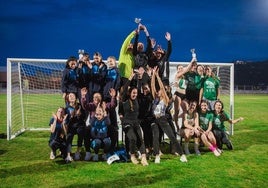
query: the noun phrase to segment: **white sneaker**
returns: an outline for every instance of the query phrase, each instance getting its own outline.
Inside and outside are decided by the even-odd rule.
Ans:
[[[94,154],[93,159],[91,159],[95,162],[99,161],[98,160],[98,154]]]
[[[216,148],[213,152],[216,157],[220,156],[221,155],[217,150]]]
[[[218,148],[215,149],[219,152],[218,153],[222,154],[223,152],[224,151]]]
[[[182,154],[184,155],[181,155],[180,160],[182,162],[187,162],[187,160],[186,155]]]
[[[159,155],[155,157],[155,163],[158,164],[160,163],[160,156]]]
[[[85,158],[84,159],[85,161],[89,161],[91,158],[91,153],[90,152],[86,152]]]
[[[55,154],[52,150],[50,154],[50,159],[53,160],[56,158]]]
[[[65,159],[66,163],[69,163],[73,161],[73,158],[71,156],[67,156]]]
[[[76,152],[74,158],[74,160],[78,161],[79,159],[80,161],[80,155],[81,157],[80,152]]]

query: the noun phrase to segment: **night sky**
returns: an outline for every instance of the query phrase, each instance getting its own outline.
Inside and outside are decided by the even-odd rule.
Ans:
[[[73,55],[78,56],[77,49],[83,49],[91,55],[97,51],[102,53],[104,59],[111,55],[118,58],[121,45],[127,35],[138,26],[134,21],[135,17],[142,18],[142,23],[146,25],[152,38],[155,38],[158,44],[164,48],[168,45],[164,36],[167,31],[171,33],[173,49],[170,59],[172,61],[190,61],[191,57],[190,49],[195,47],[198,60],[202,62],[233,62],[237,60],[254,61],[268,60],[268,0],[262,0],[168,0],[149,0],[137,1],[119,0],[115,1],[109,0],[88,1],[84,0],[1,0],[0,5],[0,66],[6,66],[6,58],[34,58],[65,59]],[[145,40],[145,35],[141,32],[140,40]]]

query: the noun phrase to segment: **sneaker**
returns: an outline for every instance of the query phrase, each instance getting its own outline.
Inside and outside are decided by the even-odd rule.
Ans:
[[[226,145],[229,150],[233,150],[233,146],[231,141],[229,139],[227,143],[226,144]]]
[[[73,160],[74,159],[70,156],[67,156],[65,159],[66,163],[71,163]]]
[[[217,157],[221,155],[216,148],[213,152],[216,157]]]
[[[159,155],[155,157],[155,163],[158,164],[160,163],[160,156]]]
[[[50,159],[53,160],[56,158],[55,152],[51,151],[50,155]]]
[[[107,155],[105,154],[102,155],[102,160],[105,161],[107,161]]]
[[[138,164],[139,162],[135,156],[131,156],[131,158],[130,158],[132,163],[134,164]]]
[[[148,166],[149,165],[147,161],[146,156],[143,156],[141,160],[141,164],[144,166]]]
[[[184,155],[181,155],[180,160],[182,162],[187,162],[187,160],[186,155],[182,154]]]
[[[218,148],[216,148],[217,152],[221,154],[223,153],[223,150],[222,150]]]
[[[74,158],[74,160],[78,161],[79,159],[80,161],[80,155],[81,157],[80,152],[76,152]]]
[[[91,158],[91,153],[90,152],[86,152],[85,158],[84,159],[85,161],[89,161]]]
[[[93,159],[91,159],[95,162],[96,162],[100,159],[98,159],[98,154],[94,154]]]

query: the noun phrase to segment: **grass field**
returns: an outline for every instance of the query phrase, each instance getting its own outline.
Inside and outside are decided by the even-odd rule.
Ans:
[[[242,116],[245,120],[235,125],[234,130],[234,134],[231,138],[235,149],[232,151],[225,150],[223,154],[218,159],[205,149],[201,156],[189,155],[187,164],[179,162],[179,158],[166,152],[161,159],[161,164],[155,164],[151,160],[149,166],[144,167],[130,163],[117,163],[110,165],[104,162],[88,162],[80,161],[66,164],[59,158],[53,161],[49,159],[49,149],[47,144],[49,135],[47,131],[39,132],[28,131],[8,142],[5,138],[0,138],[0,186],[3,187],[201,187],[268,187],[268,164],[267,160],[268,152],[268,95],[235,95],[235,118]],[[6,95],[1,94],[0,97],[0,135],[6,134]]]

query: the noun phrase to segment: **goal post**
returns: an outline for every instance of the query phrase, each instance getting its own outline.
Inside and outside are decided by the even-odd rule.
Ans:
[[[205,66],[206,65],[212,67],[212,71],[220,78],[220,100],[222,100],[224,104],[224,110],[228,112],[229,113],[231,118],[234,119],[234,64],[232,63],[223,63],[203,62],[199,62],[197,63]],[[170,62],[170,82],[173,82],[175,77],[177,65],[181,65],[185,66],[189,64],[189,62]],[[230,124],[228,128],[226,123],[226,126],[231,136],[232,135],[234,134],[233,128],[233,124]]]
[[[8,58],[7,61],[7,139],[10,140],[27,130],[48,130],[49,126],[48,124],[53,112],[55,112],[58,107],[64,107],[65,103],[62,97],[61,88],[61,83],[62,71],[65,69],[66,59],[36,59],[14,58]],[[225,109],[230,115],[232,119],[234,116],[234,64],[230,63],[213,63],[199,62],[197,64],[210,65],[216,73],[221,78],[221,100],[223,100],[225,107]],[[190,62],[170,62],[170,81],[174,80],[177,64],[185,65]],[[229,132],[233,135],[233,125],[230,125]],[[121,126],[119,123],[119,131],[122,132]]]
[[[64,106],[64,101],[61,97],[61,91],[60,86],[61,82],[62,70],[64,69],[66,60],[60,59],[31,59],[9,58],[7,60],[7,139],[9,140],[14,138],[18,135],[27,130],[48,130],[49,128],[48,123],[49,119],[59,106]]]

